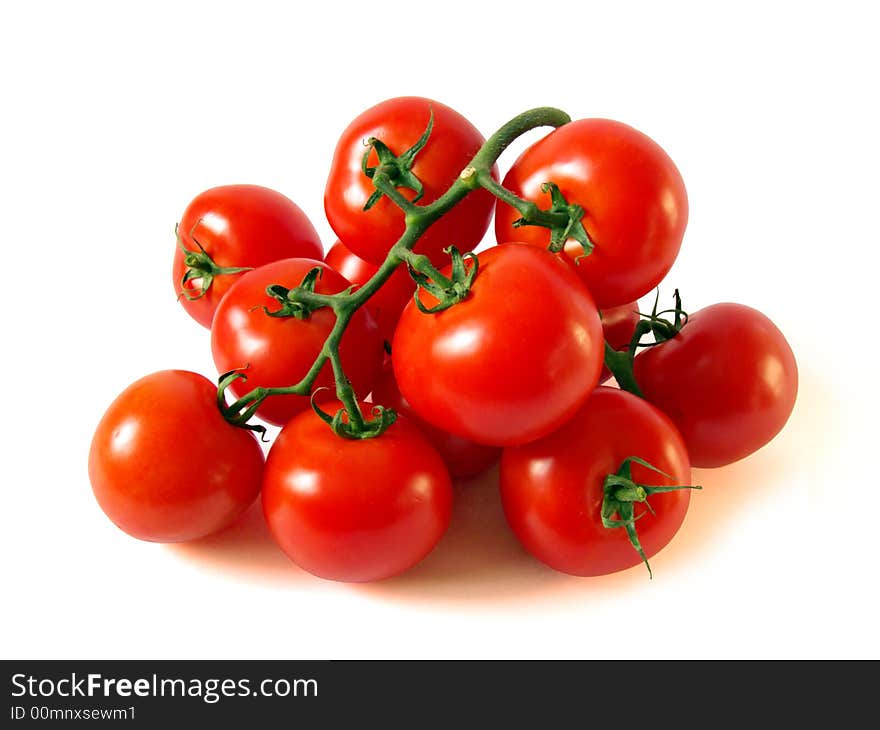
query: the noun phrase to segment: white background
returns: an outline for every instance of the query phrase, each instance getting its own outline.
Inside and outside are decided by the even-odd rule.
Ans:
[[[3,453],[0,652],[4,658],[683,657],[880,657],[878,626],[876,312],[873,291],[878,261],[878,50],[870,3],[708,3],[458,2],[434,3],[255,3],[4,3],[0,16],[0,192],[2,249]],[[514,114],[534,106],[557,105],[576,117],[605,116],[628,122],[655,138],[677,162],[689,190],[691,217],[682,252],[667,282],[684,290],[690,310],[724,299],[749,303],[772,317],[788,337],[800,363],[801,394],[788,428],[772,444],[742,463],[694,476],[703,486],[677,539],[653,560],[653,582],[641,567],[602,579],[576,579],[547,570],[523,553],[505,528],[491,479],[461,485],[452,530],[434,554],[405,577],[365,587],[323,582],[299,570],[268,542],[257,511],[228,533],[187,546],[162,546],[130,540],[107,520],[94,502],[86,474],[88,443],[104,408],[131,380],[161,368],[186,368],[214,377],[207,332],[190,320],[175,301],[170,275],[174,223],[192,196],[213,185],[245,181],[276,187],[301,205],[330,244],[321,198],[334,140],[352,117],[382,99],[403,93],[434,97],[463,112],[487,135]]]

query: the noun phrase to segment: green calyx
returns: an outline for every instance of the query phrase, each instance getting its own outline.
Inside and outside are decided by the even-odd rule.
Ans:
[[[314,267],[305,276],[302,281],[297,287],[290,289],[278,284],[269,285],[266,289],[266,294],[277,302],[280,307],[276,310],[271,310],[265,306],[261,307],[266,315],[275,318],[286,318],[291,317],[302,320],[307,320],[314,311],[323,307],[332,307],[336,300],[334,296],[329,296],[316,293],[315,288],[317,282],[321,277],[324,270],[320,267]],[[351,287],[342,294],[349,293],[355,287]]]
[[[647,498],[654,494],[685,489],[699,489],[703,487],[691,485],[657,486],[637,483],[632,480],[631,463],[636,463],[668,478],[671,476],[646,461],[636,456],[631,456],[624,459],[616,473],[607,475],[603,483],[604,495],[601,510],[602,526],[611,529],[623,528],[626,532],[630,542],[645,563],[651,578],[653,577],[650,565],[640,542],[636,528],[636,521],[649,513],[655,514]],[[635,503],[644,503],[645,511],[635,514]]]
[[[257,406],[263,401],[254,402],[250,407],[244,407],[244,410],[238,410],[228,404],[226,400],[226,391],[232,383],[238,380],[247,382],[247,376],[239,370],[233,370],[221,375],[218,380],[217,403],[218,408],[223,416],[231,425],[253,431],[258,434],[261,440],[266,441],[265,435],[267,430],[265,426],[248,423],[248,419],[255,414]],[[256,401],[256,397],[261,389],[257,388],[247,395],[255,397],[251,400]],[[234,405],[239,404],[237,400]]]
[[[658,290],[652,311],[648,314],[639,312],[640,319],[635,328],[630,343],[626,349],[618,351],[613,349],[606,341],[605,345],[604,364],[613,375],[621,388],[640,397],[644,396],[634,376],[634,359],[639,348],[652,347],[663,343],[675,337],[688,322],[688,314],[682,308],[681,297],[677,288],[674,295],[675,306],[670,309],[658,311],[659,294]],[[649,334],[653,336],[652,342],[642,342]],[[667,314],[675,315],[671,321],[665,318]]]
[[[406,252],[403,257],[407,264],[410,275],[417,284],[414,300],[419,310],[425,314],[436,314],[462,301],[468,294],[479,270],[478,256],[470,252],[461,254],[455,246],[444,248],[444,252],[450,255],[452,260],[452,270],[449,277],[442,275],[425,256]],[[433,307],[426,307],[421,300],[420,293],[423,289],[439,301]],[[470,267],[465,263],[470,260]]]
[[[688,314],[683,310],[679,290],[675,289],[673,294],[675,306],[670,309],[658,311],[659,297],[659,290],[658,288],[651,314],[639,313],[641,320],[638,324],[634,336],[638,335],[637,346],[642,347],[655,346],[671,339],[677,335],[688,321]],[[654,337],[654,341],[649,343],[641,343],[642,338],[650,332]],[[670,321],[662,316],[668,314],[674,314],[674,319]]]
[[[421,137],[407,150],[398,157],[379,138],[371,137],[367,141],[368,150],[363,154],[361,166],[364,175],[374,181],[378,175],[387,179],[394,188],[408,188],[416,194],[412,201],[414,203],[421,199],[424,193],[423,183],[410,171],[417,155],[426,145],[430,137],[433,127],[433,111],[431,111],[428,124]],[[377,188],[364,205],[363,210],[367,211],[375,205],[385,193]],[[379,162],[378,166],[368,166],[368,160],[372,149],[376,152]]]
[[[297,294],[301,292],[314,293],[316,283],[322,274],[322,269],[314,266],[305,276],[303,280],[296,289],[289,289],[279,284],[270,285],[266,289],[266,294],[278,303],[279,308],[273,311],[265,306],[261,307],[266,315],[275,318],[284,318],[291,317],[302,320],[308,319],[313,310],[309,305],[297,298]],[[293,298],[290,292],[294,292]]]
[[[189,250],[184,245],[177,226],[175,228],[177,243],[183,254],[183,260],[186,270],[180,282],[180,295],[192,301],[202,298],[206,295],[213,283],[214,278],[221,275],[230,275],[252,270],[253,267],[221,267],[216,264],[199,241],[194,237],[195,228],[201,223],[201,219],[192,228],[189,235],[199,250]],[[195,280],[199,281],[198,291],[194,292],[187,284]]]
[[[548,213],[554,216],[555,221],[549,225],[533,220],[528,216],[524,216],[514,221],[513,226],[518,227],[530,225],[540,225],[549,228],[551,236],[549,250],[555,253],[562,251],[567,240],[573,239],[579,243],[584,253],[575,260],[577,261],[591,254],[595,246],[589,237],[582,222],[585,211],[580,205],[568,203],[558,186],[552,182],[544,182],[541,187],[542,192],[551,194],[551,207],[543,213]]]
[[[341,408],[332,416],[323,410],[315,401],[315,394],[312,394],[311,405],[314,411],[331,429],[336,435],[349,440],[360,440],[374,438],[384,433],[397,420],[397,414],[394,410],[378,405],[372,408],[372,417],[367,419],[362,417],[355,419],[361,423],[352,423],[345,408]]]

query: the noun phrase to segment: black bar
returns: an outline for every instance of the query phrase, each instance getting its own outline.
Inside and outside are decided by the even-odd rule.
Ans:
[[[3,660],[7,705],[0,720],[0,727],[25,727],[44,720],[56,725],[89,723],[132,728],[189,727],[234,727],[249,728],[340,727],[344,721],[360,728],[408,727],[414,730],[446,721],[450,730],[478,726],[473,709],[491,713],[494,728],[505,718],[520,728],[527,720],[537,728],[590,727],[599,722],[627,725],[641,718],[655,722],[667,718],[680,725],[718,726],[763,726],[775,717],[788,726],[798,715],[816,721],[823,702],[834,703],[835,726],[858,708],[858,698],[872,698],[877,675],[867,663],[797,662],[465,661],[75,661]]]

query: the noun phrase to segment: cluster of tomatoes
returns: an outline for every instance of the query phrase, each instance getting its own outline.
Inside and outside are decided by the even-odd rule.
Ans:
[[[173,268],[175,292],[191,317],[209,329],[218,374],[238,373],[220,389],[202,375],[180,370],[160,371],[134,382],[109,406],[93,438],[88,467],[95,497],[112,522],[136,538],[158,542],[193,540],[230,525],[260,494],[266,522],[278,546],[300,567],[329,580],[366,581],[391,577],[415,565],[437,544],[450,522],[454,479],[478,474],[500,460],[500,497],[510,526],[527,550],[554,569],[585,577],[617,571],[646,561],[669,542],[685,519],[692,488],[690,466],[717,467],[742,458],[769,442],[784,425],[796,399],[797,369],[789,344],[769,319],[750,307],[725,302],[688,315],[681,309],[640,314],[635,301],[658,286],[679,253],[689,207],[682,178],[668,155],[647,136],[616,120],[586,119],[563,124],[523,152],[500,182],[493,166],[481,184],[421,231],[413,249],[434,267],[418,272],[403,263],[386,278],[382,267],[419,214],[412,203],[430,207],[462,177],[487,140],[463,116],[439,102],[409,97],[384,101],[353,120],[338,142],[325,192],[325,215],[339,239],[325,254],[315,228],[291,200],[267,188],[244,184],[210,189],[193,199],[180,220]],[[386,281],[359,309],[290,306],[299,290],[345,299],[378,274]],[[265,459],[251,417],[282,427]],[[310,391],[247,399],[260,389],[281,388],[307,379]],[[364,433],[327,426],[332,423],[382,420],[382,427]],[[438,307],[438,281],[457,286],[452,306]],[[494,216],[496,246],[461,258],[481,242]],[[377,169],[392,181],[402,201],[373,183]],[[246,418],[230,419],[228,392],[242,404]],[[347,388],[357,396],[356,415],[341,396]],[[344,311],[347,323],[337,343],[334,327]],[[542,211],[570,224],[556,231]],[[601,385],[614,374],[619,387]]]

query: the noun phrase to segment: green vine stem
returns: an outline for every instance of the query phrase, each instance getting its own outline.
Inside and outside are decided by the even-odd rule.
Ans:
[[[605,365],[615,378],[620,388],[640,397],[645,398],[634,376],[633,364],[637,346],[630,345],[626,350],[616,351],[606,340],[605,345],[604,361]],[[640,334],[638,339],[640,340],[642,335]]]
[[[541,210],[535,203],[521,199],[496,182],[492,176],[492,168],[499,157],[516,138],[533,129],[546,126],[558,127],[570,122],[570,117],[564,112],[547,106],[525,112],[512,119],[488,139],[455,181],[441,196],[429,204],[419,205],[403,196],[382,166],[369,170],[377,194],[385,195],[401,209],[405,217],[405,230],[374,275],[359,288],[330,295],[315,294],[307,285],[288,290],[275,286],[269,287],[271,296],[278,298],[279,294],[290,303],[299,305],[300,310],[312,311],[327,306],[335,313],[336,321],[310,371],[297,384],[281,387],[257,387],[227,406],[223,393],[233,379],[247,379],[242,372],[228,374],[221,379],[219,399],[224,417],[234,425],[249,428],[248,421],[266,398],[275,395],[309,395],[319,373],[329,360],[334,372],[337,398],[342,402],[348,415],[347,422],[340,418],[335,419],[337,433],[348,438],[369,438],[381,432],[370,419],[365,419],[351,385],[343,370],[339,355],[340,340],[354,313],[376,293],[402,263],[440,289],[449,291],[460,300],[463,291],[454,278],[444,277],[427,258],[412,251],[418,240],[429,227],[473,190],[483,188],[519,211],[522,216],[520,225],[540,225],[554,230],[572,230],[580,226],[580,220],[573,221],[573,216],[583,216],[583,211],[577,205],[563,211],[556,196],[550,210]],[[477,271],[472,262],[472,269],[464,268],[464,276]],[[425,144],[420,139],[412,156]],[[415,188],[413,180],[406,180],[405,186]],[[453,269],[457,261],[453,253]],[[386,422],[394,419],[381,416]]]

